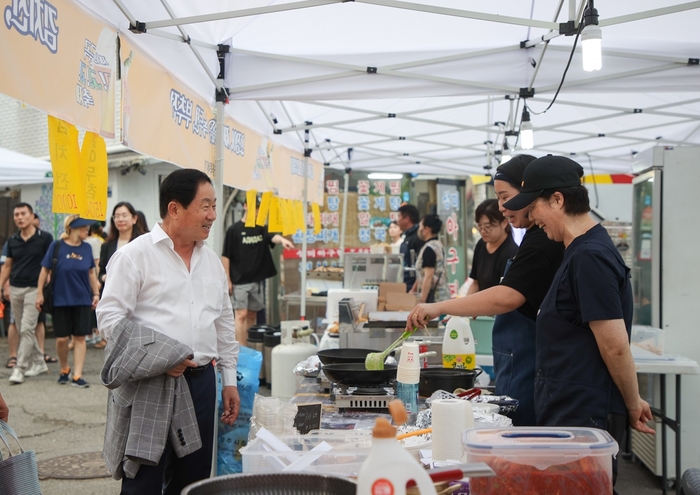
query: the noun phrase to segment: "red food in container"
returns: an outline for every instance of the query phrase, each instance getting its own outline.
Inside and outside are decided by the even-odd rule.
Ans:
[[[512,494],[535,495],[608,495],[612,492],[612,456],[618,452],[618,445],[606,431],[588,428],[519,427],[521,428],[466,430],[464,434],[464,445],[469,462],[486,462],[496,473],[495,477],[471,478],[470,489],[472,495],[493,495]]]

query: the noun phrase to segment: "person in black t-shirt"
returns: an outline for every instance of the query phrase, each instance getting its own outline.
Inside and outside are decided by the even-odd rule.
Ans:
[[[475,215],[475,227],[482,236],[475,246],[471,272],[468,277],[473,280],[466,295],[470,295],[498,284],[503,276],[508,260],[514,256],[518,248],[511,234],[512,230],[508,222],[499,210],[497,199],[487,199],[476,208]]]
[[[629,270],[605,229],[591,218],[588,191],[582,184],[583,167],[567,157],[547,155],[532,162],[524,172],[520,195],[507,202],[503,207],[528,211],[529,218],[545,232],[549,239],[564,243],[566,248],[564,258],[541,305],[537,320],[537,376],[535,387],[537,422],[539,426],[573,426],[605,429],[621,444],[624,439],[627,419],[633,429],[647,433],[654,433],[646,424],[653,418],[649,404],[640,397],[635,366],[629,344],[632,323],[633,299]],[[613,459],[613,485],[616,473],[616,459]]]
[[[256,226],[251,228],[245,226],[248,210],[247,205],[244,205],[244,217],[228,229],[225,236],[221,260],[228,277],[229,293],[232,297],[232,303],[235,315],[235,324],[237,341],[242,345],[247,345],[247,330],[256,322],[257,312],[264,308],[264,298],[263,283],[265,279],[275,276],[277,272],[269,249],[276,244],[282,244],[284,248],[293,249],[295,244],[278,234],[269,234],[266,227]]]
[[[518,195],[524,171],[534,157],[529,155],[519,155],[499,167],[494,178],[494,186],[502,212],[512,227],[528,229],[515,256],[508,265],[500,284],[465,297],[433,305],[419,305],[409,316],[408,326],[415,320],[423,321],[426,315],[433,317],[443,313],[460,316],[484,316],[497,315],[493,330],[493,349],[496,390],[497,395],[508,395],[520,401],[519,407],[511,416],[515,426],[532,426],[536,425],[534,397],[536,345],[535,318],[540,305],[562,260],[564,248],[561,243],[548,240],[546,236],[528,217],[526,211],[511,211],[503,207],[503,203]]]
[[[35,227],[32,223],[34,217],[31,205],[19,202],[14,209],[14,222],[20,230],[8,239],[7,257],[0,273],[0,286],[1,288],[9,276],[11,291],[11,305],[20,335],[17,362],[9,379],[11,384],[21,384],[26,376],[36,376],[49,371],[44,359],[44,354],[39,345],[35,334],[39,313],[35,306],[37,287],[42,259],[54,239],[51,235]]]
[[[400,252],[404,258],[404,279],[408,293],[413,288],[416,278],[415,268],[414,264],[424,243],[418,236],[419,220],[419,211],[414,205],[404,204],[398,210],[399,217],[397,222],[403,233],[404,239],[400,247]]]

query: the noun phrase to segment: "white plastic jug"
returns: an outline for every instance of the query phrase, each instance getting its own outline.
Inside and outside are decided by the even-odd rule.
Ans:
[[[410,480],[414,480],[422,495],[435,495],[436,493],[433,482],[423,467],[415,457],[400,445],[396,438],[396,428],[390,424],[388,420],[380,417],[376,419],[376,424],[373,430],[373,438],[370,453],[361,468],[358,477],[356,495],[383,495],[387,494],[400,495],[406,495],[406,485]],[[401,401],[397,399],[390,404],[390,410],[396,424],[403,424],[406,419],[406,412]],[[396,406],[402,410],[401,419],[397,420]]]
[[[447,323],[443,339],[442,352],[443,368],[459,368],[474,369],[476,365],[476,356],[474,340],[468,319],[460,317],[452,316]]]

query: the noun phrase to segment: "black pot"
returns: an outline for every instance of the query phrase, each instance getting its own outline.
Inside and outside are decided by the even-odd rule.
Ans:
[[[439,368],[429,368],[420,370],[419,387],[419,396],[428,397],[438,390],[444,390],[448,392],[452,392],[459,388],[466,389],[470,389],[474,387],[475,380],[482,372],[481,368],[477,370],[465,369]]]
[[[351,348],[339,348],[335,349],[325,349],[317,352],[319,359],[323,365],[333,364],[354,363],[364,363],[367,354],[381,351],[369,349]]]

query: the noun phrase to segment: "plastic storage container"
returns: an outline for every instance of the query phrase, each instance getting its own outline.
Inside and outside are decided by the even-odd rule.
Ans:
[[[595,495],[612,493],[612,456],[618,452],[618,445],[606,431],[591,428],[518,427],[503,429],[474,429],[463,432],[463,443],[469,462],[486,462],[496,473],[496,477],[484,478],[473,478],[470,483],[471,495],[500,495],[508,493],[527,495],[565,494],[570,495]]]
[[[633,325],[631,331],[631,344],[632,344],[652,354],[659,356],[663,356],[665,352],[665,331],[661,329],[649,326]]]

